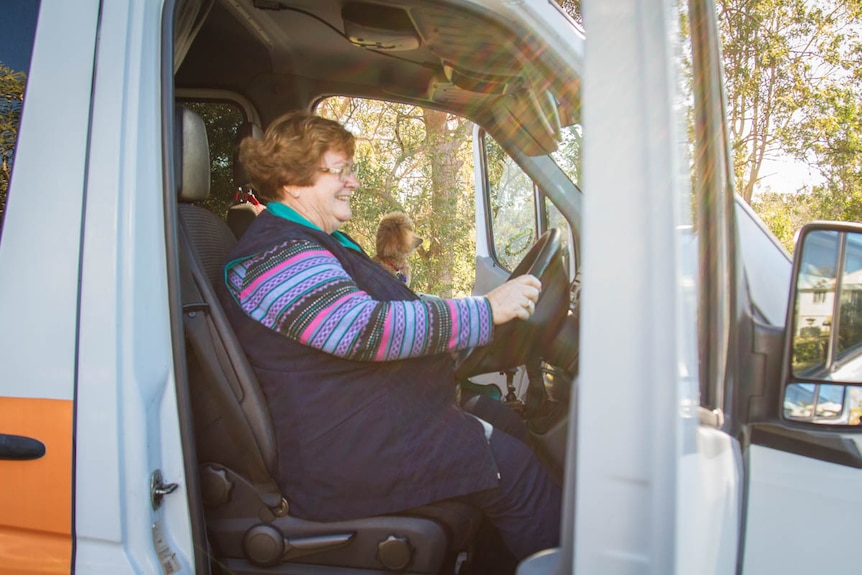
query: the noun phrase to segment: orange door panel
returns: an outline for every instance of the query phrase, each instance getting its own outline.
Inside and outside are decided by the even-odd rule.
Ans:
[[[0,573],[29,574],[70,573],[72,550],[72,489],[73,402],[69,400],[0,397],[0,434],[29,437],[40,441],[45,447],[45,454],[35,459],[16,460],[0,459]]]

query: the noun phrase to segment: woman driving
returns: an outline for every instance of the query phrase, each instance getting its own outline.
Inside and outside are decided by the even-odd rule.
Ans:
[[[334,521],[397,512],[454,497],[480,509],[500,532],[508,548],[518,558],[559,544],[560,491],[526,443],[461,410],[456,401],[456,382],[451,352],[490,343],[495,325],[532,315],[542,286],[531,274],[514,278],[482,297],[424,300],[372,260],[348,236],[337,230],[351,218],[350,200],[360,185],[353,170],[354,136],[335,121],[295,111],[272,122],[262,140],[246,139],[241,143],[240,158],[267,208],[250,226],[228,258],[221,297],[230,320],[262,386],[274,424],[279,455],[277,480],[295,516],[320,521]]]

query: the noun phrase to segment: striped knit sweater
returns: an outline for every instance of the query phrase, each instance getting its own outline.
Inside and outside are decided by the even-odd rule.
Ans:
[[[342,233],[327,234],[291,214],[278,214],[269,207],[252,223],[230,255],[225,281],[218,290],[226,313],[254,369],[271,413],[278,455],[274,474],[294,516],[321,521],[335,521],[394,512],[498,486],[498,471],[481,424],[457,407],[454,363],[449,354],[437,352],[485,342],[492,336],[490,305],[484,297],[425,302],[391,274],[375,263]]]
[[[245,259],[230,262],[226,268],[226,283],[233,298],[248,316],[269,328],[295,341],[342,358],[369,361],[388,361],[430,355],[484,345],[492,340],[493,326],[490,305],[486,297],[469,297],[453,299],[423,299],[412,301],[377,301],[359,288],[332,253],[319,244],[308,240],[292,240]]]

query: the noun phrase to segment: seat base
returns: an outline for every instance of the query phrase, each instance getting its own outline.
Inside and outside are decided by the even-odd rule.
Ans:
[[[229,496],[218,504],[206,508],[206,521],[209,538],[219,562],[237,563],[237,573],[392,573],[385,563],[391,562],[391,550],[409,549],[406,571],[397,572],[432,574],[451,572],[458,554],[467,550],[480,525],[481,515],[478,510],[458,501],[446,501],[413,509],[403,514],[371,517],[344,521],[326,522],[309,521],[288,515],[278,517],[264,505],[252,485],[227,468],[208,463],[201,470],[202,475],[217,473],[228,485]]]

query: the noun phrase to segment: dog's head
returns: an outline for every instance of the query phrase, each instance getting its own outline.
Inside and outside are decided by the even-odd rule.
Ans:
[[[407,214],[400,212],[392,212],[385,215],[379,222],[376,237],[376,252],[378,257],[397,259],[405,258],[416,250],[424,240],[415,233],[412,220]]]

